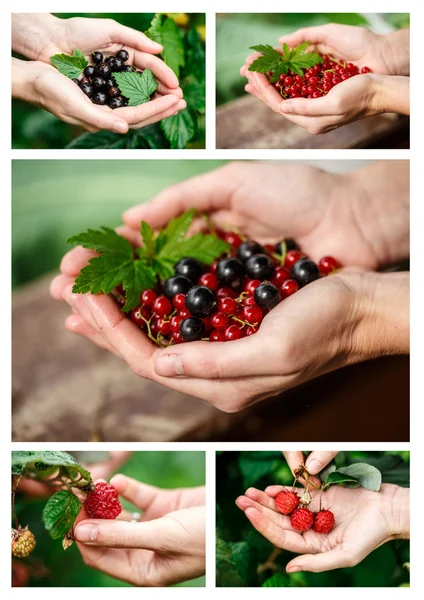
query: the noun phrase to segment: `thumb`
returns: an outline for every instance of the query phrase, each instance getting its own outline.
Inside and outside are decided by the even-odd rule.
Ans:
[[[84,103],[78,108],[79,112],[78,119],[87,124],[88,128],[94,128],[98,130],[107,130],[118,133],[123,134],[127,133],[129,129],[128,123],[123,119],[118,118],[114,115],[112,110],[103,110],[97,107],[93,103]]]
[[[299,98],[284,100],[280,103],[279,109],[282,114],[294,115],[310,117],[323,116],[337,114],[337,108],[329,95],[327,95],[320,98]]]
[[[122,25],[115,21],[114,26],[113,33],[116,39],[121,43],[137,50],[155,54],[160,53],[163,49],[162,45],[152,40],[143,33],[129,27]]]
[[[194,342],[176,347],[165,349],[158,354],[154,364],[154,369],[157,374],[164,377],[186,376],[207,379],[225,379],[237,377],[271,375],[275,373],[275,367],[274,360],[270,360],[270,356],[278,356],[278,352],[274,353],[271,347],[272,340],[265,339],[256,335],[228,343]],[[268,348],[265,355],[264,347]]]
[[[314,475],[320,472],[324,467],[328,465],[331,461],[338,453],[338,451],[313,451],[309,456],[306,462],[306,467],[310,474]]]
[[[332,550],[314,555],[306,554],[298,557],[288,563],[285,570],[289,573],[292,573],[302,571],[319,572],[354,566],[359,562],[353,554],[338,547]]]

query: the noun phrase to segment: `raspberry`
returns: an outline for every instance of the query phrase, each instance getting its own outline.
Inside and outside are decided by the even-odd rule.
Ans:
[[[87,494],[87,496],[84,502],[84,507],[87,513],[90,518],[110,519],[114,519],[122,512],[122,507],[118,497],[118,494],[112,486],[105,482],[101,482],[96,484],[95,488]]]
[[[313,529],[318,533],[326,534],[330,532],[334,527],[335,519],[334,515],[331,511],[327,510],[322,510],[315,514]]]
[[[312,526],[314,521],[314,515],[309,509],[301,507],[303,508],[298,508],[292,513],[290,518],[291,524],[293,528],[299,531],[305,531],[309,530]]]
[[[277,495],[275,499],[277,510],[283,514],[288,515],[292,513],[297,507],[299,503],[299,498],[297,494],[293,491],[282,491]]]
[[[28,527],[23,528],[19,527],[18,530],[12,529],[12,538],[11,547],[13,556],[20,558],[24,558],[30,555],[33,551],[36,545],[36,541],[33,533],[29,531]]]

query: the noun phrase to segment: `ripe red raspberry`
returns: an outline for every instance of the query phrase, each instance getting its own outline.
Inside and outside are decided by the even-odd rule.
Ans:
[[[84,502],[84,507],[87,513],[90,518],[109,519],[114,519],[122,512],[122,507],[118,497],[118,494],[112,486],[105,482],[99,482],[92,491],[89,492]]]
[[[293,491],[282,491],[277,495],[275,499],[277,510],[283,514],[288,515],[292,513],[297,507],[299,503],[299,498],[297,494]]]
[[[314,514],[306,508],[302,507],[296,509],[291,515],[290,520],[293,528],[299,531],[305,531],[309,530],[312,526],[314,521]]]
[[[330,532],[334,526],[335,520],[334,514],[328,510],[322,510],[315,514],[313,529],[318,533],[326,534]]]

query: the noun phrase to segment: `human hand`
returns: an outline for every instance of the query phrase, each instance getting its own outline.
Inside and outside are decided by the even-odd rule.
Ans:
[[[301,465],[305,465],[308,472],[312,476],[316,475],[329,464],[338,453],[338,451],[315,451],[311,452],[305,462],[305,457],[301,451],[283,451],[286,460],[292,472]],[[319,481],[315,476],[314,481],[319,483]],[[304,482],[300,480],[302,484]]]
[[[332,531],[327,535],[320,534],[311,529],[302,534],[291,528],[290,517],[277,512],[275,498],[280,491],[291,489],[276,485],[267,487],[264,492],[250,487],[244,495],[237,498],[236,504],[245,514],[256,530],[277,547],[300,555],[289,562],[286,567],[288,573],[303,571],[320,572],[339,568],[352,567],[360,562],[375,549],[391,539],[409,539],[409,490],[395,485],[383,484],[380,492],[373,492],[362,488],[350,489],[334,485],[322,494],[321,507],[332,511],[335,517],[335,525]],[[313,493],[313,499],[309,509],[313,511],[319,510],[319,493]]]
[[[117,475],[111,480],[111,484],[121,496],[143,511],[141,522],[131,523],[120,520],[113,521],[90,519],[82,512],[74,529],[75,536],[84,561],[87,565],[100,570],[111,576],[139,586],[167,586],[201,576],[205,569],[205,537],[204,488],[169,490],[161,490],[136,481],[122,475]]]
[[[129,128],[137,129],[166,118],[185,108],[186,104],[176,93],[167,93],[144,104],[134,107],[124,107],[113,110],[106,106],[100,106],[92,103],[73,81],[60,73],[53,67],[42,62],[34,61],[26,62],[13,59],[13,96],[29,102],[50,112],[60,119],[71,124],[79,126],[89,131],[108,130],[123,134],[127,132]]]

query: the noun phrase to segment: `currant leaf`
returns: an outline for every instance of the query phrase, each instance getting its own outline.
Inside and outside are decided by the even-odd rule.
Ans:
[[[250,65],[249,70],[252,71],[265,73],[271,70],[274,71],[278,66],[281,62],[282,56],[276,49],[269,45],[256,45],[249,48],[261,53],[263,55],[259,57]]]
[[[151,267],[141,260],[135,260],[127,269],[126,276],[123,281],[123,288],[126,293],[126,302],[123,309],[126,313],[140,304],[140,294],[146,289],[154,288],[157,282],[155,273]]]
[[[176,263],[183,257],[189,256],[206,264],[210,264],[219,256],[227,251],[229,247],[227,243],[213,235],[204,235],[199,233],[182,241],[177,245],[171,248],[166,253],[165,249],[162,253],[162,256],[168,258]]]
[[[89,292],[92,294],[104,293],[106,294],[111,293],[114,289],[131,275],[131,271],[133,259],[125,259],[120,255],[105,253],[97,257],[90,259],[88,265],[82,268],[80,273],[75,280],[72,292],[85,294]]]
[[[147,222],[143,221],[141,223],[140,231],[143,241],[145,251],[147,256],[153,256],[155,249],[155,234],[153,230]]]
[[[85,67],[89,64],[83,53],[75,48],[72,56],[68,55],[64,53],[51,56],[50,60],[54,67],[61,73],[69,78],[78,78],[81,74]]]
[[[120,89],[123,96],[128,98],[128,106],[137,106],[148,102],[152,93],[156,90],[158,85],[152,73],[149,69],[145,69],[141,75],[135,72],[130,72],[114,73],[113,75],[117,85]]]
[[[100,230],[95,230],[89,229],[88,231],[72,237],[67,240],[67,244],[77,245],[99,252],[105,253],[118,254],[131,258],[133,253],[132,247],[129,241],[116,233],[114,230],[107,227],[101,227]]]
[[[178,27],[172,19],[167,18],[163,24],[162,29],[162,39],[164,62],[173,70],[177,77],[179,77],[180,68],[184,66],[185,62],[183,41]]]
[[[160,13],[156,13],[152,19],[151,24],[149,28],[145,33],[145,35],[154,41],[162,45],[162,33],[163,15]]]

